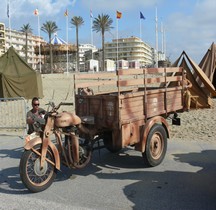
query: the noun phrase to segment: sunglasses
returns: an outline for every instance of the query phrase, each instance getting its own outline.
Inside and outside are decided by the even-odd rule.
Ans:
[[[32,104],[35,106],[39,106],[41,104]]]

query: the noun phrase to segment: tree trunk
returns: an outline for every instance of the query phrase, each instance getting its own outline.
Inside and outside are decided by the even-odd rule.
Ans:
[[[50,63],[51,75],[53,72],[53,62],[52,49],[51,38],[51,34],[49,34],[49,43],[50,57]]]
[[[28,34],[26,32],[26,38],[25,51],[25,59],[28,64]]]
[[[53,61],[52,48],[52,44],[50,42],[50,63],[51,73],[53,73]]]
[[[104,47],[105,49],[104,42],[104,32],[102,32],[102,57],[101,70],[104,71],[105,71],[104,67],[105,59],[105,52],[103,51],[105,51]]]
[[[79,64],[79,46],[78,33],[78,27],[76,27],[76,38],[77,52],[76,56],[77,66],[77,71],[79,72],[80,71]]]

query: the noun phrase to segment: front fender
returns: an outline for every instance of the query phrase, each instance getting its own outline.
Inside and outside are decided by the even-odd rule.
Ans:
[[[151,131],[152,126],[156,124],[157,123],[161,123],[165,129],[167,134],[168,139],[170,135],[169,132],[169,126],[167,122],[164,117],[159,116],[155,116],[155,117],[149,119],[146,123],[142,128],[141,132],[141,136],[140,141],[135,147],[136,150],[143,152],[145,151],[146,142],[150,129]]]
[[[56,169],[60,170],[60,159],[58,150],[54,144],[53,144],[50,140],[48,144],[52,151],[55,159],[55,165]],[[34,147],[34,146],[38,144],[42,144],[42,139],[39,137],[35,137],[35,138],[25,144],[24,148],[27,150],[29,150]]]

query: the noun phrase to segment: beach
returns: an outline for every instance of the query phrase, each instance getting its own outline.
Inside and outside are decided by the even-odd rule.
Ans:
[[[171,134],[171,138],[175,139],[179,139],[183,141],[207,141],[211,142],[216,141],[216,130],[215,126],[216,118],[216,99],[213,99],[213,104],[214,104],[212,108],[198,109],[193,109],[188,112],[179,113],[178,115],[181,119],[181,125],[179,126],[170,125]]]

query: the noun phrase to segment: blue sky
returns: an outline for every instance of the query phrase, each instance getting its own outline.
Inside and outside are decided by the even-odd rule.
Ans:
[[[215,22],[216,18],[216,1],[208,0],[10,0],[10,12],[11,28],[18,30],[25,24],[30,23],[34,34],[38,35],[38,30],[37,17],[32,13],[37,7],[40,13],[40,25],[49,20],[55,21],[60,30],[57,35],[66,41],[66,18],[64,15],[66,8],[69,13],[69,21],[74,16],[80,16],[84,19],[84,24],[79,30],[79,43],[91,43],[91,31],[90,10],[92,10],[93,16],[96,17],[100,14],[108,14],[113,20],[113,28],[110,33],[105,33],[105,41],[107,42],[116,37],[116,10],[122,12],[122,17],[118,22],[118,37],[140,36],[140,20],[139,15],[141,11],[146,19],[141,21],[142,40],[155,48],[155,12],[157,7],[158,21],[158,47],[160,51],[162,47],[160,28],[162,22],[166,32],[165,37],[166,54],[173,62],[179,57],[183,50],[196,62],[199,63],[211,44],[215,42],[216,36]],[[8,28],[7,7],[7,0],[1,0],[0,21],[5,23]],[[70,43],[75,43],[75,29],[69,22],[68,39]],[[93,42],[97,47],[101,48],[101,34],[93,32]],[[47,35],[41,31],[41,36],[47,41]]]

